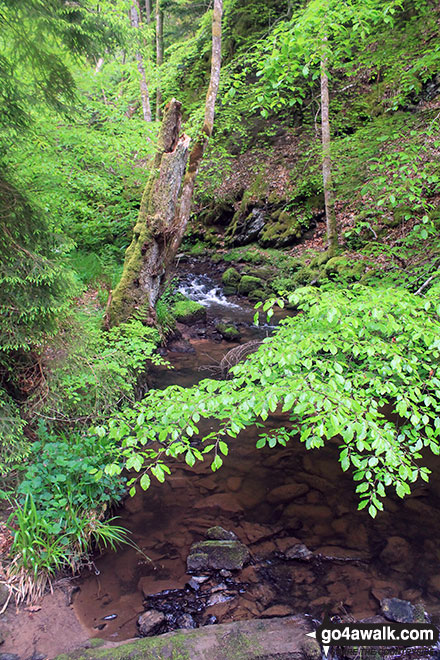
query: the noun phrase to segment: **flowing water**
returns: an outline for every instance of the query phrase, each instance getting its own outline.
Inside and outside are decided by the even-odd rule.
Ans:
[[[440,466],[433,461],[431,485],[417,485],[412,495],[403,501],[391,496],[387,500],[384,511],[374,521],[364,512],[357,512],[358,501],[350,475],[342,473],[337,462],[337,442],[317,451],[307,451],[292,439],[287,448],[255,450],[258,429],[251,427],[230,444],[230,453],[220,471],[213,474],[208,465],[200,464],[191,469],[185,463],[176,463],[166,484],[153,484],[148,492],[139,492],[117,511],[121,523],[132,532],[132,539],[146,555],[141,555],[128,546],[95,559],[96,571],[82,577],[74,605],[77,614],[92,635],[120,641],[137,635],[136,622],[146,598],[167,590],[180,590],[159,597],[179,601],[180,614],[187,606],[198,625],[215,621],[221,622],[292,613],[307,613],[320,618],[325,612],[362,618],[378,615],[382,597],[397,597],[424,604],[434,621],[440,620],[440,553],[438,539],[440,520]],[[209,582],[209,594],[220,594],[209,607],[191,604],[185,585],[189,578],[185,564],[191,544],[204,538],[205,531],[215,524],[233,531],[251,551],[251,564],[223,584],[220,576]],[[166,356],[174,366],[174,370],[156,369],[149,375],[154,387],[164,387],[171,383],[191,385],[210,373],[199,369],[217,364],[228,350],[237,344],[221,341],[200,327],[187,328],[185,347],[177,345],[179,352],[169,351]],[[268,334],[272,328],[252,326],[253,310],[238,300],[226,298],[218,284],[206,277],[192,273],[182,279],[179,285],[180,291],[207,306],[209,319],[233,319],[242,334],[241,342]],[[309,561],[288,557],[288,549],[300,542],[315,553]],[[286,415],[272,415],[266,427],[273,429],[286,424]]]

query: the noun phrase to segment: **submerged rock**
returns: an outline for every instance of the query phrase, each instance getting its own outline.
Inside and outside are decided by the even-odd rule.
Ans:
[[[163,612],[160,612],[156,610],[148,610],[139,616],[138,621],[139,632],[143,636],[150,636],[155,635],[160,633],[166,622],[166,618]]]
[[[226,530],[220,526],[215,526],[208,529],[206,533],[206,538],[209,540],[225,540],[234,541],[238,540],[236,535],[234,532]]]
[[[217,570],[225,569],[228,570],[238,570],[242,569],[244,564],[249,558],[249,552],[246,546],[236,540],[208,540],[192,544],[190,554],[187,559],[187,568],[188,572],[195,572],[212,569]]]
[[[308,549],[304,544],[300,543],[286,549],[285,553],[284,553],[287,559],[298,559],[306,561],[310,560],[313,556],[313,552]]]
[[[410,602],[395,598],[386,598],[381,601],[381,607],[383,615],[389,620],[401,623],[413,623],[415,620],[415,612],[414,607]]]
[[[178,618],[176,622],[179,628],[182,629],[193,629],[197,627],[197,624],[193,617],[189,614],[184,614]]]
[[[225,341],[238,341],[241,337],[241,333],[235,325],[230,323],[221,322],[216,324],[216,329],[220,334]]]

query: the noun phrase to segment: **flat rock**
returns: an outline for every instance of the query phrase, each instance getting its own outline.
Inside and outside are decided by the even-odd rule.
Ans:
[[[221,493],[219,494],[215,494],[207,497],[194,504],[194,508],[199,509],[220,509],[227,512],[234,513],[242,512],[243,508],[240,503],[236,500],[234,496],[229,493]]]
[[[145,637],[159,634],[161,629],[166,621],[165,614],[156,610],[148,610],[140,615],[138,619],[138,625],[140,634]]]
[[[271,503],[282,503],[290,501],[305,494],[309,491],[309,485],[302,483],[292,483],[281,486],[275,488],[268,493],[267,500]]]
[[[211,660],[219,660],[225,658],[237,658],[239,649],[245,649],[243,657],[247,660],[272,660],[276,659],[303,660],[317,660],[322,657],[320,648],[316,641],[307,637],[306,633],[312,632],[312,623],[309,617],[296,615],[271,619],[267,618],[204,626],[193,630],[182,630],[155,637],[131,640],[124,642],[106,642],[104,651],[80,649],[81,660],[95,660],[99,657],[111,656],[107,649],[117,648],[116,657],[128,657],[132,660],[144,660],[149,657],[159,657],[163,660],[171,660],[178,657],[195,658],[205,658]],[[63,656],[63,660],[73,660],[78,657],[78,652]],[[227,608],[229,603],[217,606]],[[209,614],[217,609],[212,607]],[[226,608],[225,612],[230,616]]]
[[[295,537],[285,537],[283,538],[279,538],[275,539],[275,542],[279,551],[283,553],[289,548],[293,546],[301,543],[301,540]]]
[[[261,617],[265,618],[268,617],[279,617],[288,616],[292,614],[292,610],[288,605],[277,604],[272,606],[265,610],[261,613]]]
[[[226,540],[209,540],[193,544],[191,547],[190,554],[187,559],[187,566],[188,572],[198,572],[211,569],[218,570],[224,569],[229,570],[240,570],[249,558],[249,552],[246,546],[238,541]]]
[[[381,601],[381,606],[382,614],[389,620],[401,623],[413,623],[415,620],[414,606],[410,602],[394,598],[386,598]]]
[[[254,523],[243,521],[240,526],[244,533],[249,543],[254,543],[270,537],[274,535],[274,529],[258,523]]]
[[[322,505],[302,504],[293,503],[288,505],[284,511],[283,516],[290,518],[294,518],[304,522],[305,520],[309,523],[312,521],[330,521],[333,515],[331,509],[326,506]]]
[[[241,487],[243,481],[241,477],[232,476],[234,477],[229,477],[226,482],[226,485],[229,490],[235,492],[239,491]]]

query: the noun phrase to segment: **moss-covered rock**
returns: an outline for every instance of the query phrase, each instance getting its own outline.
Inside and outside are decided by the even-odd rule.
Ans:
[[[187,559],[187,567],[190,572],[205,570],[219,570],[223,569],[230,570],[240,570],[249,558],[249,552],[246,546],[239,541],[231,540],[209,540],[192,544],[190,554]]]
[[[296,286],[301,286],[313,284],[318,282],[320,278],[320,271],[309,266],[303,266],[293,275],[292,279]]]
[[[301,236],[303,232],[303,221],[284,210],[273,212],[271,216],[271,222],[266,223],[262,231],[258,242],[264,247],[282,247],[296,242]]]
[[[222,275],[222,284],[230,289],[234,289],[237,290],[241,277],[240,273],[233,267],[229,267]]]
[[[264,289],[264,284],[263,280],[259,278],[246,275],[243,275],[240,280],[238,288],[239,293],[243,295],[248,295],[256,289]]]
[[[352,261],[342,256],[335,257],[332,257],[325,265],[325,273],[327,277],[336,276],[345,278],[351,281],[360,279],[364,273],[366,267],[363,261]]]
[[[255,277],[259,278],[267,282],[269,280],[274,276],[274,269],[269,266],[261,266],[256,268],[246,269],[246,274]]]
[[[254,289],[254,290],[250,292],[248,296],[249,300],[254,301],[252,302],[257,302],[266,300],[268,297],[266,290],[262,289]]]
[[[235,325],[222,322],[215,325],[216,329],[226,341],[237,341],[241,339],[241,335],[238,329]]]
[[[206,318],[206,308],[195,301],[189,300],[180,300],[174,304],[172,311],[173,316],[178,321],[185,324],[191,324]]]
[[[155,637],[136,639],[121,643],[107,642],[104,649],[81,649],[64,655],[58,656],[56,660],[208,660],[291,660],[315,660],[316,656],[308,643],[306,634],[311,631],[310,619],[296,615],[279,618],[250,620],[202,627],[194,630],[176,631]]]

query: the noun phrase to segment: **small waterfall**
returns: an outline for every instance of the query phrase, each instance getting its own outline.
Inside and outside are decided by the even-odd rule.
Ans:
[[[190,275],[186,276],[180,280],[177,290],[188,298],[199,303],[208,308],[217,308],[240,309],[240,306],[230,301],[225,295],[221,286],[217,285],[210,277],[202,274],[203,275]]]

